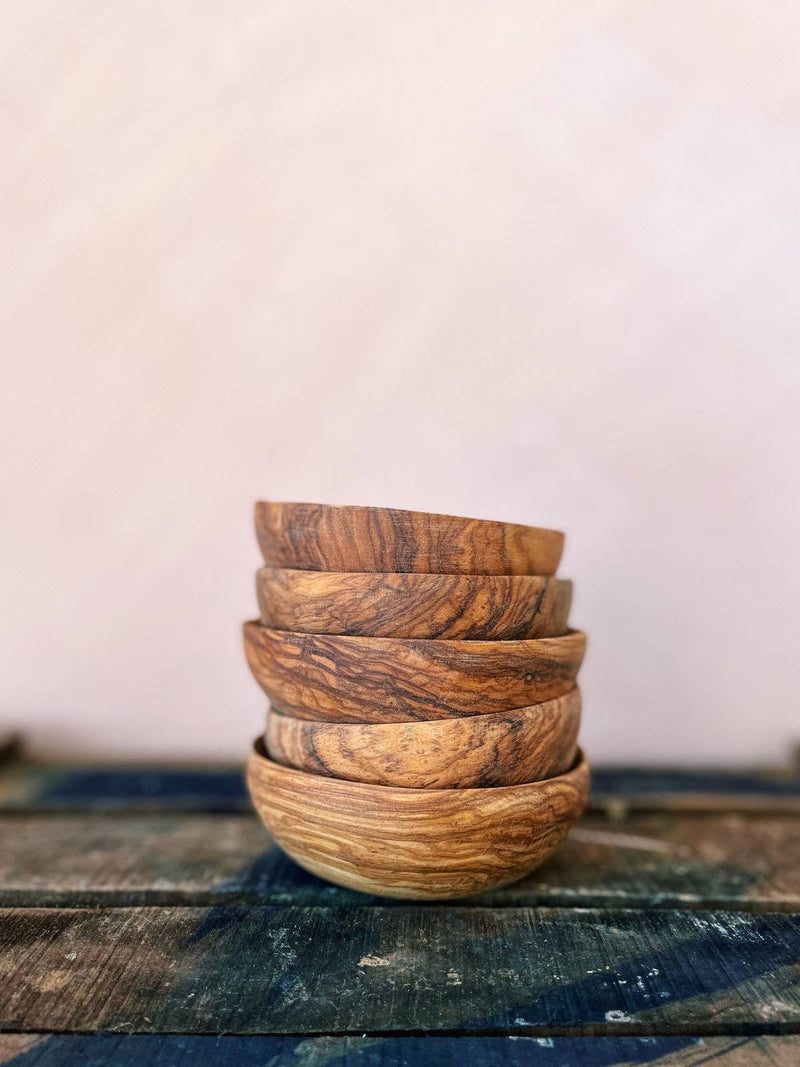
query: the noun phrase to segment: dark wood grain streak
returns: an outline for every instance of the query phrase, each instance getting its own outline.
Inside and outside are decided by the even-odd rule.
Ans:
[[[255,509],[256,534],[265,563],[271,566],[327,571],[553,575],[557,571],[565,538],[561,532],[522,525],[394,509],[353,506],[338,507],[318,504],[258,502]]]
[[[271,709],[268,717],[264,743],[271,760],[305,771],[359,782],[413,788],[462,788],[513,785],[545,779],[568,770],[575,758],[581,713],[580,693],[576,687],[564,696],[548,702],[508,712],[406,723],[360,724],[318,722],[288,716]]]
[[[535,576],[455,575],[448,574],[321,572],[265,567],[257,571],[256,588],[262,624],[270,628],[307,633],[433,639],[520,639],[559,636],[566,632],[572,593],[572,582]]]
[[[399,722],[505,711],[527,706],[561,696],[573,686],[585,652],[585,635],[574,631],[564,636],[523,641],[451,641],[327,636],[276,631],[251,621],[243,626],[247,659],[256,680],[279,710],[302,718],[344,722]]]
[[[794,1033],[800,1032],[800,920],[797,916],[664,911],[456,908],[406,906],[386,908],[227,907],[220,909],[165,908],[8,910],[0,913],[0,1030],[300,1034],[427,1033],[567,1035]]]

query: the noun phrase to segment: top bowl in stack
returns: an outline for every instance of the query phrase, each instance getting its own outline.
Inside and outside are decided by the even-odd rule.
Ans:
[[[564,535],[557,531],[500,522],[375,507],[258,502],[255,511],[256,534],[266,565],[320,571],[509,575],[553,575],[557,569],[563,549]]]
[[[585,802],[589,771],[576,749],[581,700],[574,682],[586,647],[584,635],[567,629],[572,583],[554,577],[563,547],[562,533],[511,524],[381,508],[258,503],[255,528],[266,565],[256,575],[261,621],[245,624],[245,645],[252,672],[272,701],[266,737],[250,760],[249,780],[258,811],[280,844],[302,865],[339,883],[394,896],[459,896],[513,881],[544,860],[574,823]],[[406,841],[399,829],[417,827]]]

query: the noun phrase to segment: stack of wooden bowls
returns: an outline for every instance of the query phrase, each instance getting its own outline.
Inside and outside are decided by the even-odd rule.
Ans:
[[[347,887],[393,897],[446,898],[468,895],[513,882],[550,856],[584,809],[589,769],[577,746],[581,696],[574,682],[585,652],[585,635],[567,627],[572,583],[555,577],[563,546],[562,533],[519,525],[389,509],[259,502],[256,507],[256,532],[266,566],[256,573],[260,621],[244,624],[245,647],[250,668],[271,702],[266,729],[248,764],[248,785],[261,818],[283,849],[307,870]]]

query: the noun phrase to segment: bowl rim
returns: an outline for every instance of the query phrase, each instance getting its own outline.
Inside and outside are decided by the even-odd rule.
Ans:
[[[264,626],[259,618],[246,620],[242,625],[246,636],[254,627],[282,638],[293,637],[304,639],[322,639],[349,642],[366,642],[375,643],[379,647],[387,644],[446,646],[467,646],[486,645],[501,646],[507,650],[515,646],[527,646],[555,642],[563,642],[570,638],[580,638],[586,646],[587,640],[586,632],[570,626],[564,635],[547,637],[502,639],[418,638],[383,637],[318,633],[277,629],[273,627]]]
[[[259,735],[253,742],[249,760],[267,764],[271,771],[276,771],[289,777],[299,776],[312,779],[326,788],[340,788],[364,790],[367,794],[372,793],[377,797],[390,793],[394,793],[432,796],[487,797],[519,790],[535,789],[576,778],[581,774],[589,774],[590,766],[582,747],[577,748],[575,759],[569,769],[561,774],[532,782],[513,785],[481,787],[420,788],[416,787],[379,785],[315,774],[282,765],[270,759],[266,754],[263,735]]]
[[[532,531],[559,536],[563,539],[565,535],[563,531],[548,527],[537,526],[503,520],[477,518],[454,514],[362,504],[328,504],[309,501],[277,501],[258,499],[255,503],[256,510],[262,507],[306,507],[323,509],[331,511],[354,511],[390,513],[428,520],[453,520],[469,523],[478,523],[492,526],[512,528],[518,530]]]
[[[410,727],[416,728],[436,724],[436,728],[442,728],[440,724],[453,724],[463,719],[489,721],[523,712],[556,704],[567,699],[571,702],[577,700],[579,708],[582,702],[582,695],[577,681],[570,689],[556,697],[537,703],[501,711],[451,717],[443,719],[427,719],[404,721],[382,722],[340,722],[333,720],[323,720],[305,719],[283,711],[271,703],[268,709],[268,716],[275,715],[280,718],[304,724],[310,728],[363,729],[367,728],[371,731],[392,728],[406,729]]]

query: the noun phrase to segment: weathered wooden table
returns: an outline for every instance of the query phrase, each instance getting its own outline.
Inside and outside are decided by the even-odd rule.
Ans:
[[[333,1065],[588,1065],[800,1065],[800,941],[800,782],[790,776],[597,771],[591,810],[556,858],[518,886],[455,904],[392,903],[336,888],[304,873],[274,848],[248,808],[239,769],[62,769],[9,762],[0,772],[0,1063],[40,1067],[68,1064]]]

